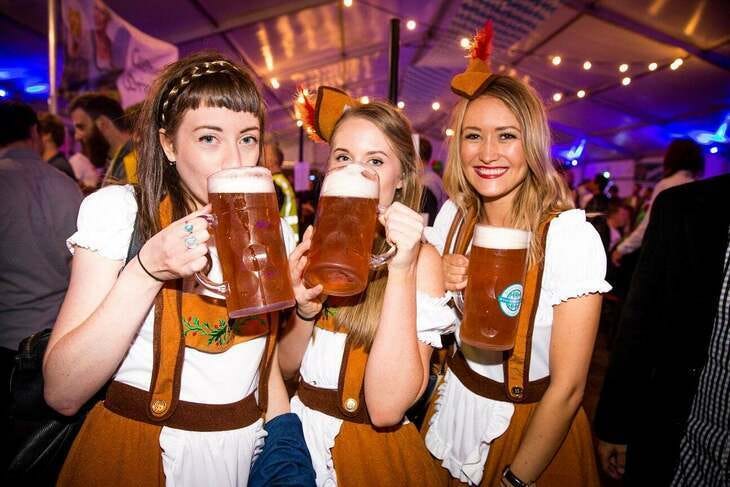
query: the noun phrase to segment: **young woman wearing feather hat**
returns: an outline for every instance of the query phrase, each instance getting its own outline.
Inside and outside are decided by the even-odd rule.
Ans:
[[[360,104],[339,90],[320,87],[315,107],[309,103],[310,129],[330,144],[329,173],[323,184],[322,195],[330,195],[333,167],[338,175],[370,174],[377,191],[368,217],[355,215],[354,205],[332,215],[325,215],[325,204],[321,198],[315,230],[307,229],[302,242],[290,257],[291,274],[298,306],[279,341],[279,360],[285,377],[299,372],[301,380],[290,407],[300,417],[317,476],[317,486],[425,486],[440,485],[438,471],[414,426],[404,419],[405,411],[417,401],[427,385],[431,350],[441,345],[440,335],[451,330],[455,317],[445,301],[440,256],[432,246],[421,243],[423,224],[418,209],[421,192],[417,159],[409,123],[401,113],[389,104],[378,102]],[[375,205],[381,209],[372,252],[384,252],[391,243],[397,250],[388,264],[369,272],[362,292],[349,297],[323,296],[323,285],[308,277],[308,266],[318,254],[343,251],[356,261],[355,237],[367,233],[365,227],[375,228]],[[354,237],[344,238],[325,229],[325,221],[339,226],[343,222],[356,230]],[[318,253],[314,245],[331,237],[338,244]]]
[[[490,21],[476,37],[468,69],[452,79],[451,90],[463,98],[455,107],[445,184],[450,197],[426,236],[441,251],[446,290],[457,291],[467,287],[468,250],[476,223],[527,230],[533,237],[527,251],[528,270],[514,349],[507,352],[484,351],[464,344],[457,330],[457,349],[447,357],[448,369],[424,424],[425,443],[437,460],[448,483],[490,486],[598,486],[598,480],[589,424],[581,404],[600,313],[601,294],[611,289],[604,279],[606,260],[599,236],[586,219],[583,211],[574,209],[567,189],[551,163],[549,130],[545,110],[535,91],[515,78],[491,73],[488,62],[491,49],[492,26]]]

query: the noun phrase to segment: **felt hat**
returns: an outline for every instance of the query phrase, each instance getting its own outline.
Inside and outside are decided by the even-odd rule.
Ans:
[[[329,142],[337,122],[348,109],[361,104],[342,90],[327,86],[320,86],[317,91],[316,98],[313,102],[311,95],[304,91],[299,91],[295,104],[298,117],[302,120],[310,137],[316,141]]]
[[[465,71],[454,76],[451,82],[451,88],[454,93],[470,100],[477,98],[496,78],[490,67],[490,60],[492,52],[493,24],[491,20],[488,20],[480,31],[474,37],[467,67]]]

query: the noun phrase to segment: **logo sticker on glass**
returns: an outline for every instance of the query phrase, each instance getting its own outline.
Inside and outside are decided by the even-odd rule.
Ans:
[[[514,317],[518,315],[520,310],[523,291],[523,286],[520,284],[513,284],[504,289],[504,291],[499,295],[498,300],[501,311],[508,317]]]

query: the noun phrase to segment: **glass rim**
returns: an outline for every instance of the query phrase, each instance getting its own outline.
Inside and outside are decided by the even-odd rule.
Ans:
[[[225,176],[229,174],[244,173],[252,173],[249,175],[256,177],[267,177],[272,178],[272,174],[270,170],[263,166],[258,165],[256,166],[245,166],[226,168],[220,170],[213,173],[209,175],[206,179],[209,180],[219,177]]]

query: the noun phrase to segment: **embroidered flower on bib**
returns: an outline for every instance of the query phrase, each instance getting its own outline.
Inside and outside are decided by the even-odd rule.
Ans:
[[[219,346],[224,346],[231,340],[231,329],[227,320],[219,319],[218,322],[211,326],[209,323],[200,321],[196,316],[191,319],[183,319],[183,336],[190,334],[194,336],[200,335],[208,337],[208,345],[215,344]]]

